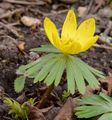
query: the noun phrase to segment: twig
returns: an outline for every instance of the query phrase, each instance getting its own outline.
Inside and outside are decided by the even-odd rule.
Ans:
[[[0,19],[1,19],[11,16],[16,13],[19,12],[24,12],[24,10],[22,9],[17,9],[13,11],[9,11],[6,13],[2,13],[4,14],[0,15]]]
[[[16,37],[20,37],[20,36],[16,30],[14,29],[13,28],[11,25],[7,25],[1,22],[0,21],[0,25],[4,27],[8,30],[12,32]]]
[[[52,86],[49,86],[41,99],[37,105],[38,108],[40,108],[44,106],[48,99],[52,90],[53,90],[54,86],[55,85],[50,85]]]
[[[0,37],[4,38],[8,38],[13,41],[13,43],[17,46],[18,41],[17,43],[16,39],[12,38],[11,36],[5,35]]]
[[[44,5],[46,3],[42,1],[34,2],[30,2],[17,0],[4,0],[4,2],[12,3],[15,4],[28,5]]]
[[[109,21],[109,22],[105,31],[104,32],[107,36],[108,34],[112,28],[112,21]]]
[[[65,13],[69,10],[67,9],[63,10],[53,13],[47,13],[43,12],[38,9],[35,10],[30,8],[31,13],[32,12],[36,12],[40,14],[41,15],[45,16],[49,16],[61,14]]]
[[[9,26],[13,26],[20,25],[20,21],[19,21],[12,23],[8,24]]]
[[[109,50],[112,50],[112,47],[106,46],[107,45],[102,45],[94,44],[93,47],[101,48]]]
[[[87,13],[89,13],[91,9],[94,2],[94,0],[91,0],[89,4],[87,9]]]

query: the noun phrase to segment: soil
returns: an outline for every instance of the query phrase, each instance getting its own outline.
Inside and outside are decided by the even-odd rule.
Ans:
[[[30,52],[30,49],[33,48],[37,47],[41,45],[49,42],[45,34],[43,29],[43,25],[39,26],[36,27],[36,29],[30,28],[32,27],[27,27],[20,22],[20,23],[14,26],[18,32],[20,36],[18,37],[9,30],[0,24],[0,75],[0,85],[4,90],[7,95],[15,99],[21,94],[19,94],[15,93],[14,88],[14,81],[17,76],[16,74],[16,70],[19,66],[27,63],[33,59],[34,61],[38,55],[39,54]],[[37,18],[41,21],[43,22],[43,20],[46,15],[45,13],[49,14],[49,13],[53,12],[52,13],[49,17],[56,23],[58,28],[60,29],[64,20],[65,16],[67,12],[63,12],[58,14],[55,14],[55,12],[63,10],[66,8],[74,7],[75,9],[81,6],[82,5],[84,6],[89,5],[89,2],[82,2],[77,4],[73,3],[68,5],[68,3],[55,2],[51,4],[46,2],[45,1],[45,5],[36,5],[32,6],[15,4],[9,3],[2,1],[0,1],[0,12],[3,11],[1,14],[5,13],[9,10],[13,11],[18,8],[20,8],[24,9],[20,16],[17,16],[17,14],[0,19],[0,22],[2,22],[6,24],[10,24],[18,22],[23,15],[24,15]],[[91,49],[85,52],[80,54],[79,57],[90,65],[94,67],[99,70],[103,71],[104,72],[106,76],[108,76],[112,74],[112,49],[101,48],[93,46]],[[28,82],[25,87],[24,91],[29,92],[28,95],[33,92],[37,92],[37,86],[41,88],[44,85],[33,85],[32,83]],[[50,115],[52,116],[47,115],[47,119],[49,120],[53,120],[53,118],[57,113],[60,108],[57,103],[54,102],[54,106],[53,110],[48,113],[53,115]],[[10,119],[3,111],[1,112],[0,113],[0,120],[8,120]],[[61,96],[65,88],[61,88],[60,86],[55,90],[59,97],[60,96]],[[18,47],[18,45],[23,42],[25,43],[24,49],[22,52]],[[99,40],[98,45],[105,45],[109,47],[110,47],[110,45],[106,43]],[[101,27],[99,29],[99,36],[102,31]],[[106,18],[107,22],[112,20],[110,18]],[[42,93],[39,93],[38,97],[40,97]],[[82,20],[81,16],[80,18],[79,16],[79,20]],[[103,27],[103,31],[105,31],[106,27],[104,29]],[[43,13],[41,13],[37,11],[41,11]],[[99,23],[97,23],[97,26],[99,26]],[[100,27],[101,25],[101,23],[100,22]],[[109,33],[108,36],[110,36]],[[4,8],[2,7],[5,6]],[[1,104],[2,106],[2,101]]]

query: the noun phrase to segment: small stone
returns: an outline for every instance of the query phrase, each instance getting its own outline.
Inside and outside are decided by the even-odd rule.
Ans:
[[[36,26],[34,25],[38,26],[41,25],[41,21],[39,19],[31,17],[25,16],[24,15],[21,19],[21,21],[25,26],[29,27]]]
[[[78,15],[79,17],[83,17],[83,16],[87,15],[87,7],[79,7],[78,10]]]

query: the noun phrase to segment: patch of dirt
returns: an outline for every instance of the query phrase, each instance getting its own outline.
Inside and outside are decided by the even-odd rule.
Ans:
[[[21,22],[13,27],[17,28],[18,33],[21,35],[22,35],[22,37],[18,37],[14,35],[14,33],[0,25],[0,72],[0,86],[2,86],[7,94],[11,97],[13,98],[17,98],[18,94],[17,95],[14,91],[13,85],[14,87],[14,81],[17,76],[16,75],[16,70],[20,65],[25,64],[31,59],[30,49],[33,48],[37,47],[41,45],[49,42],[46,36],[45,35],[43,28],[43,26],[39,26],[35,29],[28,27],[24,26]],[[64,18],[66,14],[66,12],[55,14],[58,10],[56,11],[54,10],[52,6],[57,4],[47,4],[43,6],[28,6],[28,8],[25,8],[27,7],[23,5],[13,4],[9,3],[6,8],[0,7],[3,11],[5,9],[6,13],[8,10],[12,10],[19,8],[23,8],[24,12],[17,16],[17,15],[8,16],[8,17],[1,19],[0,18],[0,22],[2,22],[8,24],[16,23],[20,18],[22,15],[26,15],[34,17],[37,17],[43,22],[44,17],[48,15],[47,14],[51,13],[50,17],[57,25],[60,32],[60,29],[64,20]],[[112,50],[110,50],[103,48],[96,47],[92,47],[92,48],[84,53],[82,53],[79,55],[78,55],[81,59],[85,61],[90,65],[102,71],[108,76],[108,75],[112,75]],[[24,41],[25,42],[25,46],[24,53],[21,53],[17,46],[20,41]],[[57,106],[53,108],[54,109],[49,112],[52,114],[57,113],[60,107],[56,104]],[[3,120],[8,120],[6,116],[6,118],[3,116],[3,112],[0,112],[0,119]],[[72,6],[74,7],[75,6],[74,4],[70,5],[67,6],[65,3],[64,5],[66,5],[68,8]],[[36,89],[37,86],[33,87],[32,85],[31,89]],[[47,115],[48,120],[51,120],[52,116],[49,119],[49,115]],[[86,2],[82,2],[84,5],[88,3],[89,4],[86,0]],[[26,89],[30,91],[30,87],[26,87]],[[63,3],[61,9],[59,6],[59,10],[62,9],[63,7]],[[1,2],[0,0],[0,4],[2,4],[5,2]],[[101,29],[100,28],[99,33],[101,33]],[[107,21],[110,21],[110,19],[107,19]],[[99,45],[102,43],[98,43]],[[78,19],[83,19],[81,18],[80,18]],[[107,29],[105,28],[104,28],[102,29]]]

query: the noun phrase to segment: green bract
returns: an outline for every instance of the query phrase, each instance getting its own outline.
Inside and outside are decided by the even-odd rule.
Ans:
[[[86,82],[93,88],[98,88],[99,84],[99,83],[95,76],[102,77],[103,77],[103,73],[91,67],[78,58],[71,55],[61,53],[58,49],[55,48],[51,45],[43,45],[42,47],[38,48],[32,49],[32,51],[39,52],[47,52],[48,54],[39,58],[39,59],[33,62],[26,65],[20,66],[18,70],[17,69],[17,73],[19,76],[15,81],[15,88],[16,92],[20,92],[24,87],[25,79],[26,77],[33,78],[35,83],[43,81],[47,86],[51,86],[49,85],[53,84],[56,86],[59,85],[60,82],[62,78],[63,73],[66,72],[67,84],[68,91],[72,94],[74,94],[75,90],[78,89],[80,93],[84,94],[84,93],[86,89]]]
[[[89,97],[84,97],[80,100],[80,104],[84,106],[77,107],[75,110],[77,111],[76,114],[78,117],[79,118],[87,118],[94,117],[99,115],[103,115],[97,120],[112,120],[112,98],[107,96],[108,95],[106,95],[102,93],[100,93],[99,97],[98,95],[94,95]]]

